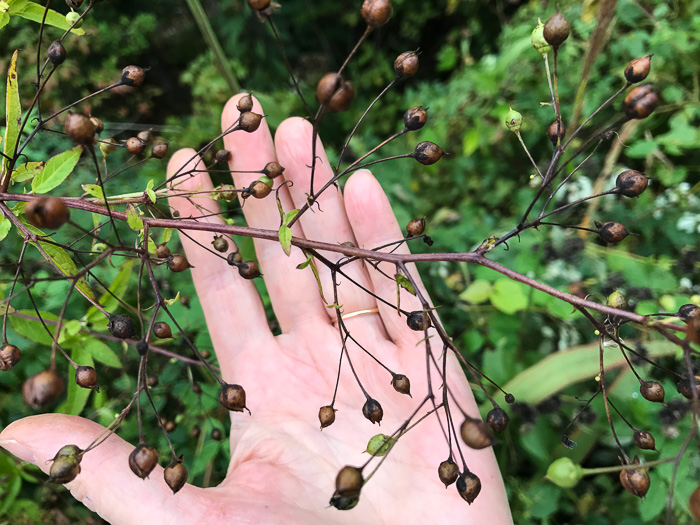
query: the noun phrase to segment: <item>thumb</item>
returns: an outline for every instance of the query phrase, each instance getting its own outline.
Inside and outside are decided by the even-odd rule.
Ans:
[[[128,457],[135,447],[113,434],[105,441],[82,457],[80,474],[66,486],[77,500],[112,524],[157,523],[196,523],[206,511],[208,498],[204,494],[205,490],[186,484],[175,496],[163,480],[163,467],[157,466],[146,480],[139,479],[129,468]],[[75,416],[55,414],[46,414],[23,418],[11,424],[0,433],[0,446],[21,459],[36,465],[48,474],[51,464],[51,460],[62,446],[72,444],[84,449],[104,432],[104,427],[92,421]]]

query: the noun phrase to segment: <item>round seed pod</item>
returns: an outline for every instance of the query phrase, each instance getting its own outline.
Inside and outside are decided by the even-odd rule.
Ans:
[[[162,159],[166,157],[168,153],[168,144],[164,142],[156,142],[153,146],[151,152],[151,156],[158,159]]]
[[[262,119],[262,115],[256,113],[250,112],[245,112],[240,115],[239,124],[239,128],[249,133],[255,132],[259,127],[261,123]]]
[[[415,75],[419,66],[419,61],[417,52],[413,51],[409,51],[400,54],[395,60],[394,65],[394,70],[397,78],[409,77]]]
[[[382,26],[388,22],[392,13],[392,5],[390,0],[364,0],[361,11],[363,17],[368,25],[375,28]]]
[[[117,141],[113,138],[110,138],[99,141],[100,150],[104,156],[114,153],[118,149],[118,145]]]
[[[486,425],[482,420],[469,417],[467,417],[460,427],[460,433],[463,440],[469,447],[476,449],[482,449],[491,446],[493,442],[493,435],[489,426]]]
[[[164,470],[164,479],[166,483],[175,495],[186,483],[188,474],[187,468],[183,464],[183,456],[181,456]]]
[[[637,83],[642,81],[649,75],[652,55],[651,53],[650,55],[632,60],[627,66],[624,71],[624,76],[629,83]]]
[[[608,243],[617,243],[621,241],[629,235],[629,233],[623,225],[619,223],[611,221],[601,224],[596,221],[596,225],[598,228],[598,234],[602,240]]]
[[[407,324],[409,328],[415,331],[423,331],[427,329],[431,326],[431,321],[428,312],[424,311],[413,311],[408,315],[407,320]]]
[[[320,428],[322,429],[327,427],[334,423],[335,419],[335,414],[336,410],[330,405],[320,407],[318,416],[321,427]]]
[[[424,165],[431,165],[439,161],[445,152],[435,143],[428,141],[423,141],[416,146],[414,151],[411,156],[417,160],[420,163]]]
[[[91,366],[78,366],[75,371],[75,380],[78,385],[83,388],[90,389],[94,389],[99,392],[99,388],[97,384],[97,373],[95,369]]]
[[[77,29],[81,27],[83,22],[80,14],[74,11],[71,11],[65,15],[66,21],[70,27],[71,26]]]
[[[550,44],[545,40],[543,32],[544,32],[544,24],[538,18],[538,23],[531,33],[531,43],[535,50],[543,56],[547,55],[547,54],[552,48]]]
[[[9,344],[4,344],[0,350],[0,371],[9,371],[20,361],[21,357],[21,351],[16,346]]]
[[[170,256],[171,254],[170,250],[167,246],[166,244],[161,244],[156,247],[156,257],[161,258],[166,258]]]
[[[316,90],[316,97],[319,103],[327,107],[330,111],[337,112],[341,112],[348,109],[354,98],[355,93],[352,84],[336,73],[328,73],[318,82]]]
[[[110,319],[108,325],[108,329],[112,335],[118,338],[123,339],[133,338],[136,334],[136,328],[132,319],[126,315],[113,315]]]
[[[278,163],[273,161],[266,164],[266,165],[263,169],[264,174],[271,179],[273,179],[281,175],[286,169]]]
[[[688,377],[682,377],[676,384],[678,393],[687,399],[692,400],[693,398],[693,391],[690,384]],[[695,376],[695,388],[697,392],[700,398],[700,376]]]
[[[508,392],[505,396],[505,399],[506,403],[511,404],[515,402],[515,398],[513,394],[509,393]]]
[[[455,462],[449,457],[448,459],[440,463],[438,469],[438,473],[440,481],[444,484],[446,488],[457,480],[459,476],[459,469]]]
[[[157,337],[161,339],[166,339],[172,337],[172,333],[171,328],[169,324],[165,322],[161,321],[154,323],[152,330],[153,334]]]
[[[634,170],[626,170],[619,174],[616,180],[616,188],[621,195],[628,197],[636,197],[642,194],[645,190],[647,188],[649,179],[641,172]]]
[[[636,429],[634,431],[634,438],[633,438],[635,445],[642,449],[649,450],[655,450],[655,440],[652,434],[647,431]]]
[[[220,392],[219,399],[219,403],[225,408],[230,411],[241,412],[245,409],[247,409],[246,404],[246,394],[244,389],[240,385],[234,384],[224,384]]]
[[[104,129],[104,124],[103,122],[100,118],[92,116],[89,118],[95,128],[95,132],[98,134],[102,132]]]
[[[267,196],[271,193],[271,185],[269,185],[263,180],[257,180],[251,185],[250,190],[250,195],[257,199],[261,199]],[[270,179],[266,177],[268,180]]]
[[[410,381],[408,377],[402,374],[394,374],[392,378],[392,385],[395,391],[399,393],[411,396],[410,391]]]
[[[65,60],[66,56],[66,52],[65,48],[60,41],[55,41],[49,46],[48,51],[48,57],[52,64],[56,66],[62,64]]]
[[[158,453],[156,449],[144,443],[141,443],[132,451],[129,457],[129,465],[133,473],[137,475],[139,478],[144,479],[151,473],[158,463]]]
[[[417,106],[419,107],[414,107],[407,110],[403,117],[405,128],[410,131],[414,131],[420,129],[424,126],[427,121],[427,111],[421,106]]]
[[[368,398],[363,406],[362,411],[364,417],[374,424],[376,423],[380,424],[383,417],[383,410],[379,402],[372,398]]]
[[[184,255],[178,254],[173,254],[166,260],[166,264],[169,269],[173,272],[177,273],[185,271],[191,267],[187,259]]]
[[[361,469],[350,466],[344,466],[339,472],[336,478],[336,488],[335,495],[346,497],[358,496],[362,488],[364,481]]]
[[[82,459],[82,449],[75,445],[66,445],[62,447],[54,456],[54,460],[61,456],[74,457],[78,459]]]
[[[215,440],[215,441],[219,441],[222,439],[223,435],[221,430],[217,428],[214,428],[211,433],[211,438]]]
[[[626,309],[627,305],[627,301],[622,293],[617,290],[610,294],[606,300],[606,305],[613,308],[620,309]]]
[[[147,378],[148,387],[153,388],[159,385],[159,380],[158,376],[152,375]]]
[[[29,223],[38,228],[55,230],[59,228],[69,220],[70,216],[70,211],[62,199],[57,197],[39,196],[28,203],[25,209],[25,217]]]
[[[152,144],[153,140],[153,135],[151,130],[147,130],[143,130],[137,134],[137,138],[138,138],[148,146],[148,145]]]
[[[628,93],[623,102],[623,109],[626,116],[631,119],[643,119],[649,116],[658,106],[659,100],[652,84],[646,84],[634,88]]]
[[[138,66],[130,65],[123,68],[121,76],[121,82],[127,86],[136,87],[142,85],[145,79],[145,70]]]
[[[505,123],[508,129],[514,133],[518,133],[521,128],[523,123],[523,119],[522,114],[515,110],[511,107],[507,113]]]
[[[254,103],[251,94],[246,94],[240,98],[237,104],[237,108],[241,114],[242,113],[252,111]]]
[[[564,16],[557,12],[549,18],[549,19],[545,24],[543,30],[543,35],[546,41],[552,46],[556,47],[563,43],[568,38],[570,31],[570,25]]]
[[[486,424],[493,430],[497,432],[503,432],[506,428],[509,422],[509,418],[505,411],[499,407],[495,407],[488,412],[486,419]]]
[[[271,1],[272,0],[248,0],[248,5],[253,9],[259,11],[261,11],[265,9],[270,5]]]
[[[37,409],[54,401],[60,397],[65,389],[65,384],[62,378],[52,370],[45,370],[29,377],[23,384],[23,397],[26,404],[35,409]]]
[[[242,263],[243,262],[243,258],[239,250],[236,251],[231,253],[227,256],[227,263],[232,266],[236,266]]]
[[[223,236],[215,236],[212,244],[215,250],[219,252],[223,253],[227,251],[229,247],[228,242]]]
[[[176,429],[176,423],[172,421],[166,421],[164,425],[163,425],[166,432],[171,433]]]
[[[66,0],[66,4],[72,9],[77,9],[82,5],[84,0]]]
[[[549,127],[547,131],[547,135],[549,139],[553,144],[555,146],[563,142],[566,132],[565,126],[562,121],[557,120],[552,123]]]
[[[149,347],[148,343],[144,340],[141,340],[136,343],[136,348],[139,355],[140,356],[144,356],[148,353]]]
[[[650,478],[646,470],[646,469],[639,468],[637,469],[633,469],[621,470],[619,475],[621,484],[626,491],[642,499],[648,491],[650,486]],[[638,460],[634,462],[638,464]]]
[[[251,280],[261,276],[257,263],[255,261],[249,260],[238,264],[239,275],[245,279]]]
[[[409,222],[406,227],[407,233],[407,237],[419,236],[423,234],[425,230],[426,221],[424,217],[419,219],[414,219]]]
[[[649,401],[654,402],[663,403],[664,399],[665,393],[663,386],[659,383],[655,381],[642,381],[640,385],[640,392],[643,397]]]
[[[74,480],[80,472],[81,470],[79,457],[65,455],[61,455],[54,459],[49,471],[49,481],[51,482],[63,484],[68,483]]]
[[[683,321],[687,323],[688,322],[695,317],[700,316],[700,307],[694,304],[685,304],[680,307],[676,315]]]
[[[457,480],[456,485],[457,490],[461,497],[470,504],[474,501],[481,491],[481,482],[478,476],[469,471],[466,471],[461,474]]]
[[[231,151],[225,149],[221,149],[216,152],[215,157],[215,161],[218,163],[227,163],[231,160],[232,156],[232,155]]]
[[[220,190],[218,194],[220,198],[226,201],[232,201],[236,196],[236,192],[234,186],[230,184],[223,184],[220,186]]]
[[[96,130],[94,125],[89,118],[84,115],[70,112],[64,124],[64,130],[67,136],[73,141],[79,144],[88,145],[93,143]]]
[[[140,138],[136,137],[130,137],[126,142],[126,148],[129,153],[133,155],[137,155],[143,153],[147,147],[146,143],[141,140]]]

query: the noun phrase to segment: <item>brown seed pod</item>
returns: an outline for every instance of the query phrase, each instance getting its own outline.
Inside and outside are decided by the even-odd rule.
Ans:
[[[692,400],[693,398],[693,391],[688,378],[684,376],[676,383],[678,393],[687,399]],[[700,376],[695,376],[695,388],[697,392],[700,398]]]
[[[218,194],[221,199],[228,201],[232,201],[236,196],[236,192],[234,186],[230,184],[222,184],[219,189],[220,189]]]
[[[689,507],[694,517],[700,522],[700,484],[692,493],[689,499]]]
[[[118,338],[123,339],[133,338],[136,334],[136,328],[132,319],[126,315],[113,315],[110,319],[108,325],[108,329],[112,335]]]
[[[330,111],[337,112],[341,112],[348,109],[354,98],[355,93],[352,84],[336,73],[328,73],[318,82],[316,90],[316,97],[319,103],[327,107]]]
[[[419,219],[414,219],[409,222],[406,227],[407,233],[407,237],[410,237],[422,235],[424,233],[426,222],[424,217]]]
[[[647,431],[636,429],[634,431],[634,438],[633,438],[635,445],[642,449],[649,450],[655,450],[655,440],[652,434]]]
[[[64,130],[67,136],[74,142],[85,145],[89,145],[93,143],[96,130],[94,125],[89,118],[84,115],[70,112],[64,124]]]
[[[185,271],[191,267],[187,259],[184,255],[178,254],[173,254],[166,260],[166,264],[169,269],[173,272],[177,273]]]
[[[414,131],[420,129],[424,126],[427,121],[427,110],[421,106],[413,107],[406,111],[403,118],[404,122],[405,128],[410,131]]]
[[[397,78],[401,78],[415,75],[418,69],[419,64],[418,53],[415,51],[409,51],[400,54],[395,60],[394,65],[394,70]]]
[[[66,56],[66,52],[65,48],[60,41],[55,41],[49,46],[48,51],[48,57],[52,64],[56,66],[62,64],[65,60]]]
[[[257,263],[255,261],[249,260],[250,261],[245,261],[238,264],[239,275],[245,279],[251,280],[257,278],[261,276]]]
[[[560,45],[568,38],[570,31],[570,25],[564,16],[557,12],[549,18],[549,20],[544,24],[543,35],[546,41],[551,45],[555,47]]]
[[[318,416],[320,424],[322,429],[327,427],[334,423],[335,419],[335,414],[336,410],[330,405],[320,407]]]
[[[214,428],[211,433],[211,438],[215,440],[215,441],[219,441],[223,438],[223,434],[221,430],[217,428]]]
[[[411,396],[410,391],[410,381],[408,377],[402,374],[394,374],[392,378],[392,385],[395,391],[399,393]]]
[[[245,409],[248,410],[246,406],[246,394],[244,389],[240,385],[234,384],[224,384],[221,389],[219,397],[219,403],[225,408],[230,411],[241,412]]]
[[[256,113],[250,112],[245,112],[240,114],[239,124],[239,128],[249,133],[255,132],[259,127],[261,123],[262,119],[262,115]]]
[[[259,11],[266,9],[270,4],[272,0],[248,0],[248,5],[253,9]]]
[[[654,402],[663,403],[664,399],[665,393],[663,386],[659,383],[655,381],[642,381],[640,385],[640,392],[643,397],[649,401]]]
[[[138,138],[148,146],[149,145],[153,142],[153,135],[151,130],[149,129],[150,130],[145,130],[141,131],[137,134],[137,138]]]
[[[228,264],[232,266],[236,266],[242,263],[243,262],[243,258],[241,253],[237,249],[237,251],[231,253],[227,256],[227,260]]]
[[[126,142],[126,148],[129,153],[133,155],[137,155],[142,153],[145,151],[147,144],[137,137],[130,137]]]
[[[481,491],[481,482],[479,477],[467,470],[466,472],[462,473],[457,480],[456,487],[458,492],[462,498],[470,504],[474,501]]]
[[[92,116],[91,115],[90,120],[95,128],[95,132],[98,134],[102,132],[104,129],[104,125],[103,121],[99,118]]]
[[[252,111],[254,103],[251,94],[246,94],[240,98],[237,104],[237,108],[241,114],[242,113]]]
[[[165,322],[160,321],[153,324],[152,330],[153,334],[157,337],[161,339],[166,339],[172,337],[172,333],[171,328],[169,324]]]
[[[629,83],[637,83],[642,81],[649,75],[652,55],[651,53],[650,55],[632,60],[627,66],[624,71],[624,76]]]
[[[231,151],[225,149],[221,149],[216,152],[215,157],[215,161],[218,163],[227,163],[231,160],[232,156],[232,155]]]
[[[169,248],[168,248],[166,244],[161,244],[156,247],[156,256],[159,258],[166,258],[170,256],[171,252]]]
[[[650,486],[650,478],[646,470],[642,468],[631,469],[621,470],[619,475],[621,484],[626,491],[642,499],[648,491]],[[639,463],[639,459],[635,457],[634,463]]]
[[[346,497],[358,496],[360,494],[364,481],[361,469],[350,466],[344,466],[339,472],[336,478],[336,486],[335,495]]]
[[[379,402],[372,398],[368,398],[363,406],[362,411],[364,417],[374,424],[375,423],[380,424],[383,417],[383,410]]]
[[[81,471],[79,456],[58,455],[54,459],[49,471],[49,481],[51,482],[63,484],[73,481]]]
[[[687,323],[692,319],[696,317],[700,316],[700,307],[694,304],[685,304],[680,307],[676,315],[683,321]]]
[[[159,380],[158,376],[152,375],[147,378],[148,387],[153,388],[159,385]]]
[[[181,456],[164,470],[164,479],[166,483],[175,495],[186,483],[188,474],[187,468],[183,464],[183,456]]]
[[[469,447],[476,449],[482,449],[491,446],[493,442],[493,435],[491,429],[481,419],[477,419],[467,416],[460,429],[460,433],[463,440]]]
[[[505,411],[499,407],[495,407],[488,412],[486,419],[486,424],[493,430],[497,432],[503,432],[507,426],[509,422],[509,418]]]
[[[145,70],[138,66],[130,65],[125,67],[122,71],[121,80],[122,83],[128,86],[135,87],[142,85],[145,79]]]
[[[263,169],[264,174],[271,179],[273,179],[281,175],[286,169],[278,163],[273,161],[266,164],[266,165]]]
[[[142,479],[145,479],[151,473],[158,463],[158,451],[154,448],[145,443],[141,443],[132,451],[129,457],[129,465],[133,473]]]
[[[57,197],[39,196],[28,203],[25,209],[25,217],[29,223],[38,228],[55,230],[59,228],[69,220],[70,216],[70,211],[62,199]]]
[[[267,184],[263,181],[257,179],[250,187],[250,195],[257,199],[261,199],[267,196],[271,193],[272,188]]]
[[[427,329],[431,326],[431,321],[428,312],[424,311],[413,311],[408,315],[407,320],[407,324],[409,328],[415,331],[423,331]]]
[[[45,370],[29,377],[23,384],[23,397],[26,404],[35,409],[37,409],[54,401],[60,397],[65,389],[65,384],[62,378],[52,370]]]
[[[66,0],[66,4],[71,8],[73,9],[77,9],[82,5],[84,0]]]
[[[646,84],[634,88],[628,93],[623,102],[623,109],[626,116],[631,119],[643,119],[649,116],[655,110],[659,103],[659,99],[652,84]]]
[[[392,13],[392,5],[390,0],[364,0],[361,10],[362,15],[368,25],[375,28],[382,26],[388,22]]]
[[[151,155],[153,158],[162,159],[166,157],[168,153],[168,144],[164,142],[156,142],[153,146],[151,150]]]
[[[97,384],[97,373],[95,369],[91,366],[78,366],[75,371],[75,380],[78,385],[83,388],[90,389],[94,389],[99,393],[99,387]]]
[[[445,152],[435,143],[428,141],[423,141],[416,146],[414,152],[410,155],[423,165],[431,165],[439,161]]]
[[[227,251],[229,247],[228,242],[223,236],[215,236],[212,244],[215,250],[219,252],[223,253]]]
[[[170,433],[174,431],[176,428],[176,423],[172,421],[168,420],[163,426],[166,432]]]
[[[621,195],[628,197],[636,197],[642,194],[645,190],[647,188],[649,179],[641,172],[634,170],[626,170],[619,174],[616,180],[616,188]]]
[[[620,242],[630,234],[623,225],[619,223],[611,221],[603,223],[602,224],[596,221],[595,223],[598,230],[598,234],[602,240],[608,243],[616,243]]]
[[[450,457],[448,459],[440,463],[438,470],[439,480],[444,484],[446,488],[457,480],[459,476],[459,469],[455,462]]]
[[[0,350],[0,371],[9,371],[20,361],[21,357],[21,351],[16,346],[5,343]]]
[[[558,120],[552,123],[547,130],[547,135],[549,139],[555,147],[563,142],[566,133],[566,129],[564,123]]]

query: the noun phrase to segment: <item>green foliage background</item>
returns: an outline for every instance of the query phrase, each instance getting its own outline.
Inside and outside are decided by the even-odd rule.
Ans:
[[[502,124],[510,104],[526,117],[522,135],[536,161],[547,162],[552,150],[544,131],[553,120],[548,91],[542,60],[530,45],[530,33],[539,17],[546,21],[555,8],[547,2],[440,0],[394,0],[394,18],[363,46],[347,72],[359,94],[350,112],[326,118],[321,132],[332,160],[361,112],[393,77],[392,62],[400,52],[421,48],[421,72],[388,93],[360,128],[349,154],[355,157],[401,128],[403,111],[418,104],[430,108],[428,126],[389,145],[386,154],[405,154],[420,140],[434,140],[450,154],[436,166],[424,168],[409,160],[377,165],[374,171],[390,197],[400,223],[425,215],[435,251],[468,251],[487,237],[506,233],[516,224],[534,192],[530,182],[532,168],[515,138]],[[585,117],[622,85],[622,70],[631,59],[653,52],[652,74],[663,103],[649,119],[629,125],[594,156],[557,200],[562,203],[611,186],[622,169],[640,169],[654,179],[641,199],[604,198],[591,208],[578,207],[559,222],[575,225],[585,218],[622,221],[634,235],[614,248],[564,229],[529,231],[505,250],[492,251],[492,259],[558,288],[589,293],[599,301],[618,288],[638,313],[676,310],[682,303],[698,302],[700,210],[698,164],[700,92],[697,64],[700,17],[697,1],[618,1],[606,41],[579,100]],[[598,399],[584,419],[566,430],[581,401],[596,390],[597,348],[592,330],[570,307],[482,268],[443,263],[420,268],[445,325],[469,359],[522,400],[508,409],[512,423],[495,449],[504,475],[516,523],[634,524],[660,521],[671,480],[670,465],[651,471],[652,489],[644,502],[624,492],[614,475],[585,478],[575,489],[562,489],[542,479],[550,462],[566,455],[588,468],[618,464],[617,453]],[[231,92],[184,1],[152,2],[122,0],[100,3],[83,25],[87,35],[67,37],[68,59],[51,81],[41,109],[46,114],[115,80],[123,66],[133,63],[151,67],[146,84],[137,93],[100,97],[82,108],[106,121],[106,135],[122,139],[150,126],[174,148],[201,146],[218,133],[220,112]],[[228,442],[209,439],[212,428],[225,429],[226,414],[217,406],[217,387],[202,372],[155,355],[150,364],[164,386],[153,389],[159,410],[178,425],[172,436],[177,451],[189,458],[190,481],[211,486],[223,478],[228,460]],[[269,123],[275,128],[286,116],[304,114],[266,26],[261,25],[242,0],[202,2],[239,83],[263,101]],[[309,101],[318,78],[338,66],[364,30],[357,0],[318,2],[286,0],[275,18],[284,46]],[[106,324],[75,295],[68,305],[69,324],[62,341],[83,365],[95,359],[103,391],[89,396],[73,387],[54,410],[78,413],[107,425],[132,396],[136,367],[135,350],[88,336],[89,331],[106,332]],[[0,454],[0,511],[0,523],[52,523],[64,515],[73,520],[86,520],[87,512],[61,487],[45,484],[39,471]],[[24,378],[48,366],[50,339],[32,322],[13,317],[9,335],[25,356],[17,370],[0,375],[0,425],[33,413],[19,395]],[[641,452],[646,461],[674,455],[688,429],[687,418],[677,425],[640,397],[633,375],[613,372],[614,402],[633,424],[654,433],[660,453]],[[570,116],[600,2],[559,2],[573,29],[560,54],[560,92],[565,122]],[[38,25],[15,17],[0,32],[0,74],[4,78],[12,51],[20,48],[21,100],[30,101]],[[202,349],[211,348],[198,300],[188,276],[173,274],[161,283],[169,297],[182,296],[172,310]],[[688,497],[700,479],[698,456],[693,452],[682,464],[675,485],[675,520],[686,522]],[[69,286],[55,282],[37,284],[33,290],[47,319],[58,312]],[[70,146],[62,136],[44,132],[29,148],[28,160],[44,160]],[[648,347],[665,367],[681,371],[677,353],[665,346],[651,344],[651,336],[630,330],[621,335]],[[134,303],[133,269],[119,263],[107,277],[120,297]],[[152,160],[129,174],[130,191],[142,191],[150,179],[162,180],[164,164]],[[3,281],[11,276],[19,239],[12,232],[0,245]],[[61,189],[63,195],[81,195],[80,184],[93,180],[83,163]],[[639,375],[663,381],[668,401],[679,397],[670,378],[639,364]],[[594,129],[614,121],[621,112],[619,100],[601,114]],[[119,433],[133,443],[138,437],[132,417]],[[37,278],[52,274],[37,258],[28,269]],[[616,420],[624,445],[631,449],[632,433]],[[564,432],[580,444],[571,451],[559,443]],[[573,372],[586,365],[594,367],[584,380]],[[32,309],[26,298],[12,302],[20,310]],[[575,363],[551,358],[568,355],[583,356]],[[227,217],[243,224],[242,214],[232,209]],[[195,423],[203,429],[199,439],[190,437]],[[47,27],[46,43],[61,33]],[[178,339],[167,347],[187,353]],[[252,254],[252,244],[242,240],[242,249]],[[192,391],[194,381],[203,388],[200,396]],[[548,355],[547,365],[532,369]]]

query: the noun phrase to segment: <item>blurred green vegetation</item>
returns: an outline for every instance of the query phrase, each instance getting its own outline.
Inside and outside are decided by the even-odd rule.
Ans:
[[[390,197],[400,223],[425,215],[435,251],[469,251],[490,235],[502,236],[517,223],[535,190],[529,178],[533,171],[516,138],[502,124],[510,104],[524,115],[523,138],[540,166],[551,158],[551,146],[544,132],[553,119],[543,61],[530,45],[530,34],[539,17],[545,20],[555,11],[551,2],[441,0],[395,0],[393,21],[374,33],[347,71],[358,96],[348,113],[328,116],[321,129],[332,162],[358,117],[393,76],[392,62],[400,52],[421,48],[421,71],[389,92],[364,121],[352,143],[349,158],[356,157],[402,127],[402,112],[414,105],[429,107],[428,126],[387,146],[382,155],[407,154],[419,140],[435,140],[449,155],[428,169],[408,159],[375,166],[374,171]],[[493,260],[556,287],[601,301],[618,288],[637,312],[675,311],[681,304],[698,301],[700,274],[699,134],[700,92],[698,72],[700,9],[696,1],[620,0],[617,5],[602,48],[580,97],[583,119],[623,84],[622,70],[631,59],[653,53],[651,78],[663,103],[648,119],[628,124],[583,167],[554,201],[562,203],[611,187],[619,171],[637,168],[653,178],[649,188],[638,200],[607,196],[556,219],[565,225],[593,219],[622,221],[634,235],[618,246],[606,247],[593,235],[542,227],[491,253]],[[84,24],[86,35],[67,37],[68,59],[52,79],[41,103],[45,115],[117,79],[122,66],[132,63],[150,67],[147,83],[137,92],[102,96],[80,107],[105,120],[105,135],[123,139],[150,127],[174,148],[201,146],[219,132],[220,109],[232,94],[184,1],[152,2],[124,0],[100,3]],[[618,464],[617,451],[597,398],[571,428],[566,427],[598,385],[592,378],[572,384],[563,365],[540,375],[546,393],[549,373],[567,387],[542,399],[506,407],[513,421],[496,448],[516,523],[584,523],[588,525],[654,523],[661,520],[672,474],[671,466],[651,470],[652,488],[643,502],[624,492],[614,475],[586,478],[573,489],[562,489],[542,479],[551,461],[566,455],[588,468]],[[466,356],[502,385],[548,356],[576,347],[597,361],[596,337],[590,325],[571,312],[571,307],[479,267],[441,263],[419,268],[444,323]],[[178,451],[194,461],[188,465],[193,482],[212,485],[224,478],[229,444],[209,439],[212,428],[224,429],[228,416],[217,404],[218,386],[197,369],[155,355],[150,364],[161,385],[153,388],[157,408],[177,426],[171,437]],[[263,100],[268,121],[274,128],[287,116],[304,114],[267,27],[259,23],[243,0],[202,1],[239,84]],[[330,2],[286,0],[274,20],[306,99],[312,101],[314,86],[323,74],[338,67],[363,31],[358,0]],[[0,500],[0,523],[53,523],[63,515],[75,523],[88,515],[62,487],[45,484],[39,470],[0,455]],[[663,382],[670,405],[661,409],[641,399],[632,373],[611,371],[612,399],[633,424],[654,434],[659,452],[640,452],[647,461],[675,454],[689,428],[689,420],[676,421],[687,408],[668,376],[640,362],[639,374]],[[108,425],[134,392],[137,361],[131,348],[90,340],[84,359],[96,358],[102,392],[62,401],[55,410],[74,411]],[[558,3],[572,25],[572,35],[560,50],[559,89],[565,123],[569,121],[601,1]],[[33,413],[20,399],[22,380],[48,366],[47,336],[37,336],[36,323],[13,318],[9,332],[28,358],[12,373],[0,374],[0,425]],[[38,24],[14,17],[0,32],[0,76],[4,77],[12,50],[20,49],[20,89],[25,104],[32,98]],[[183,298],[171,309],[201,349],[212,349],[197,298],[188,276],[175,274],[160,283],[166,296]],[[676,523],[688,522],[687,500],[700,479],[698,454],[687,455],[674,482]],[[69,287],[64,283],[39,283],[32,289],[48,318],[58,312]],[[43,160],[69,146],[61,136],[43,132],[27,151],[28,160]],[[150,179],[162,181],[164,164],[152,160],[130,173],[129,191],[142,191]],[[18,238],[12,232],[0,246],[3,280],[13,272]],[[601,113],[582,139],[617,119],[622,104],[619,100]],[[91,180],[89,164],[60,188],[64,195],[80,195],[80,181]],[[621,335],[642,349],[651,345],[652,335],[626,328]],[[72,297],[66,318],[78,320],[84,317],[84,300]],[[667,352],[657,360],[668,369],[683,371],[677,354]],[[119,434],[133,442],[138,438],[135,421],[128,419]],[[36,278],[51,274],[36,258],[27,269]],[[106,322],[95,317],[78,328],[105,332]],[[89,342],[78,332],[64,335],[67,348]],[[121,272],[134,272],[119,265],[103,275],[108,285]],[[623,444],[631,450],[631,433],[616,419]],[[120,297],[132,304],[136,287],[124,285]],[[580,444],[571,451],[559,442],[563,433]],[[31,314],[30,301],[21,297],[12,305]],[[186,346],[176,339],[168,348],[187,354]],[[45,43],[59,36],[58,29],[46,28]],[[116,154],[107,161],[112,168],[125,159]],[[241,212],[231,210],[227,216],[243,224]],[[252,243],[241,240],[242,249],[252,255]],[[92,227],[91,217],[77,218],[84,227]],[[201,427],[200,438],[190,437],[194,425]],[[191,389],[195,382],[203,388],[201,396]],[[527,401],[529,392],[512,392]],[[54,9],[67,12],[62,1]]]

